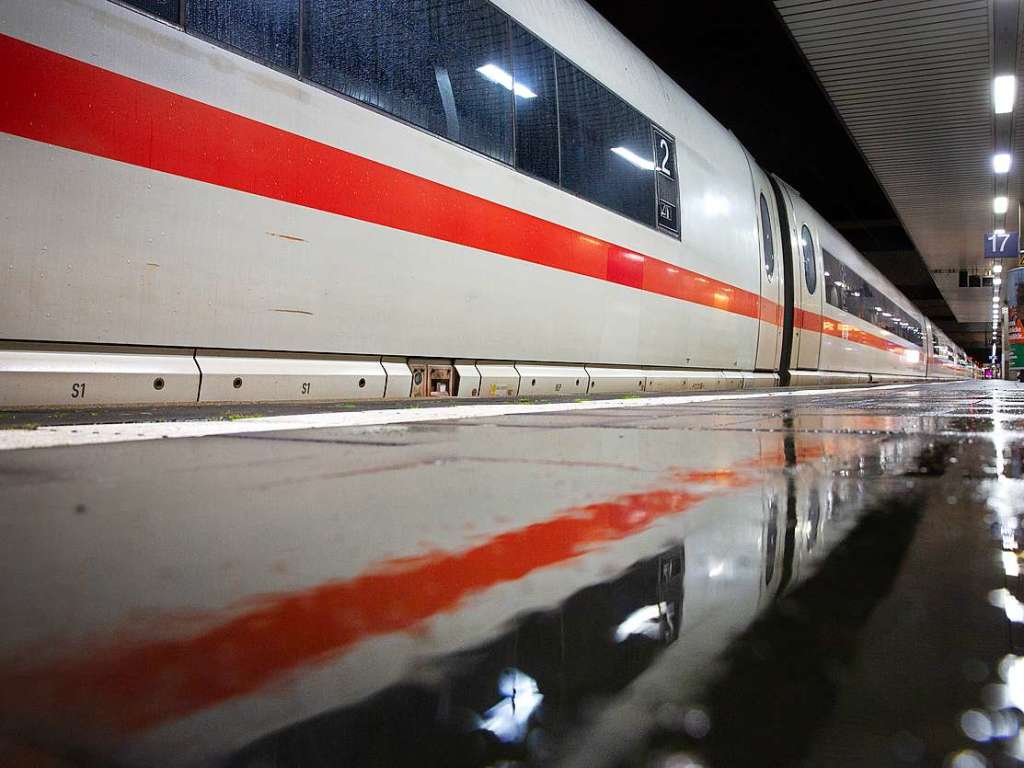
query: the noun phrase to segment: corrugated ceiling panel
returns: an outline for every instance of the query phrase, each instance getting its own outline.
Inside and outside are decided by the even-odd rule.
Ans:
[[[946,269],[982,265],[981,236],[993,227],[992,201],[994,186],[991,164],[994,128],[990,93],[992,68],[989,0],[775,0],[778,11],[888,196],[930,269]],[[979,291],[976,304],[937,283],[960,322],[984,322],[990,313],[989,292]],[[1011,194],[1011,210],[1016,211],[1016,200]]]

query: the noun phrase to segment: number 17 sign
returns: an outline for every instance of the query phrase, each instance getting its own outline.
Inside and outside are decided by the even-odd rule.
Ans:
[[[984,258],[1013,258],[1018,256],[1020,250],[1019,245],[1019,232],[1009,232],[997,231],[984,234]]]

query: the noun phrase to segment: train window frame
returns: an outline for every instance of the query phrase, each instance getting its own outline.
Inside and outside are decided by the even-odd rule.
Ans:
[[[813,235],[808,224],[803,222],[800,232],[801,248],[801,253],[803,264],[804,283],[809,295],[815,295],[818,283],[817,256],[815,248]],[[808,246],[810,250],[810,259],[808,260],[807,250]],[[806,233],[806,241],[804,241],[804,234]],[[810,273],[808,270],[808,265],[810,265]]]
[[[629,102],[568,59],[558,56],[556,60],[560,154],[560,185],[582,199],[594,202],[629,219],[656,229],[658,221],[658,178],[652,121]],[[587,119],[596,107],[602,120]],[[609,113],[618,116],[619,120],[603,120]],[[644,142],[649,155],[642,155]],[[605,202],[596,198],[603,193]]]
[[[561,184],[561,166],[557,183],[517,167],[514,148],[511,162],[506,162],[432,131],[363,101],[316,82],[307,77],[305,62],[305,28],[307,12],[307,0],[299,0],[299,34],[297,71],[283,69],[248,52],[216,39],[191,31],[186,23],[186,0],[179,1],[179,19],[172,21],[130,4],[131,0],[107,0],[116,5],[183,32],[191,37],[253,62],[322,92],[402,124],[425,135],[499,165],[505,169],[546,185],[574,198],[621,217],[627,221],[678,241],[682,240],[681,233],[658,225],[657,207],[658,203],[656,182],[654,195],[655,221],[651,223],[634,218],[616,209],[579,194]],[[506,19],[511,39],[511,25],[517,25],[568,63],[603,87],[639,114],[652,127],[652,143],[655,130],[661,131],[675,144],[675,136],[634,104],[620,95],[618,91],[567,56],[491,0],[483,1]],[[674,182],[677,191],[679,186],[678,157],[675,157],[676,171]],[[681,205],[675,215],[681,220]]]
[[[360,72],[359,61],[346,54],[355,47],[336,44],[353,40],[323,33],[334,31],[329,25],[332,0],[301,0],[304,9],[301,52],[303,81],[417,130],[516,170],[515,138],[516,102],[519,97],[512,80],[513,19],[488,0],[446,0],[416,14],[403,15],[400,1],[386,8],[378,7],[366,16],[372,20],[355,39],[366,42],[364,64],[369,64],[372,71]],[[466,21],[479,21],[481,34],[471,38],[473,46],[483,41],[482,50],[473,50],[460,31]],[[404,46],[395,46],[383,27],[402,30]],[[469,12],[461,25],[448,18],[445,23],[435,23],[434,17]],[[356,20],[342,26],[345,30],[357,30],[358,14]],[[385,72],[396,77],[373,78]],[[422,82],[407,76],[420,73]],[[467,104],[488,107],[484,109],[467,108]],[[482,71],[486,65],[493,67],[491,74]],[[369,100],[362,99],[357,91],[363,91]],[[407,51],[404,56],[396,56],[396,51]],[[374,28],[375,21],[385,26]]]
[[[772,227],[770,207],[763,190],[759,194],[759,208],[761,220],[762,238],[762,262],[768,282],[772,282],[775,272],[774,232]]]

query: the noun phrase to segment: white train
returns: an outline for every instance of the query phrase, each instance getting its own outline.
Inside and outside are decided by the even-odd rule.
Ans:
[[[964,355],[793,190],[761,169],[736,139],[582,0],[281,0],[254,15],[238,0],[0,0],[0,52],[4,100],[0,115],[0,218],[4,222],[0,290],[0,406],[253,400],[308,400],[426,396],[488,397],[706,389],[971,377],[976,372]]]

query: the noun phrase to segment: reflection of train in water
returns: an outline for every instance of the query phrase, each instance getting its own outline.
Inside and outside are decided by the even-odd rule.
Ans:
[[[645,741],[644,730],[658,727],[655,717],[633,729],[620,722],[622,701],[634,696],[650,707],[658,698],[693,703],[711,680],[722,641],[746,627],[758,613],[806,579],[855,522],[869,499],[866,490],[872,479],[906,468],[888,445],[865,457],[867,464],[828,478],[806,468],[796,471],[796,442],[789,436],[787,473],[774,472],[757,489],[761,504],[678,529],[680,541],[630,565],[614,578],[584,587],[556,605],[518,615],[511,627],[479,646],[424,661],[415,674],[355,704],[334,709],[258,739],[231,757],[233,768],[301,766],[325,764],[367,767],[403,765],[486,767],[564,764],[555,757],[568,758],[568,765],[614,766]],[[844,445],[812,438],[801,446],[802,460],[827,450],[845,454]],[[627,736],[619,754],[607,742],[622,738]]]
[[[973,368],[959,350],[792,189],[763,171],[732,136],[581,0],[437,0],[433,2],[283,0],[254,11],[239,0],[62,0],[59,13],[37,0],[7,0],[0,39],[5,108],[0,114],[5,278],[0,288],[5,343],[0,351],[0,405],[366,398],[453,395],[461,397],[630,392],[970,377]]]
[[[133,525],[110,526],[110,514],[84,514],[40,532],[37,479],[11,489],[9,502],[20,510],[0,548],[9,582],[29,586],[0,593],[0,611],[10,618],[0,638],[0,717],[7,737],[23,737],[40,748],[121,765],[407,765],[492,765],[504,758],[545,765],[545,752],[573,745],[611,755],[605,716],[622,723],[618,704],[667,684],[680,699],[694,698],[707,683],[717,656],[768,605],[810,577],[889,477],[919,470],[917,438],[889,435],[885,416],[861,417],[851,435],[822,433],[820,417],[775,420],[769,430],[736,432],[728,448],[695,441],[692,430],[664,428],[669,417],[658,415],[659,430],[581,429],[570,420],[554,438],[539,438],[536,427],[506,430],[501,459],[494,458],[492,430],[459,426],[459,453],[452,458],[445,426],[392,427],[375,433],[376,448],[361,446],[365,472],[340,473],[323,499],[308,493],[308,473],[283,471],[268,479],[265,462],[243,462],[217,509],[183,513],[178,489],[195,481],[191,468],[211,464],[216,441],[162,441],[167,471],[155,475],[127,461],[122,477]],[[260,443],[282,468],[309,449],[304,442]],[[424,460],[396,467],[389,443],[405,436]],[[422,493],[429,483],[460,478],[458,494]],[[110,493],[101,477],[95,486],[79,483],[76,499]],[[511,473],[519,481],[513,494],[499,492]],[[288,515],[298,497],[310,508]],[[416,507],[400,502],[415,488]]]

